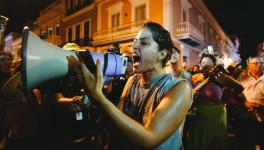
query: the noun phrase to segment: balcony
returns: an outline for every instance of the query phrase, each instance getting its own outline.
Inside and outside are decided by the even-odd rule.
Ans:
[[[79,5],[76,5],[71,8],[66,10],[66,16],[68,16],[86,7],[92,4],[93,2],[90,0],[84,0],[83,2],[78,4]]]
[[[181,22],[176,25],[176,30],[175,28],[174,36],[179,40],[187,44],[192,46],[193,47],[198,47],[198,48],[204,45],[204,39],[205,41],[203,34],[199,29],[194,26],[189,22]]]
[[[110,28],[106,30],[99,31],[94,33],[93,40],[94,40],[93,43],[94,46],[106,44],[115,42],[120,41],[130,40],[134,38],[137,33],[144,23],[149,22],[146,20],[143,20],[135,22],[132,23],[119,26],[112,28]]]

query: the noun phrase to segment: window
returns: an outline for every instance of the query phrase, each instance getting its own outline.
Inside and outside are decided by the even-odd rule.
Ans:
[[[68,2],[67,0],[67,10],[70,10],[72,7],[73,0],[69,0]]]
[[[84,45],[89,45],[90,40],[89,42],[90,28],[90,23],[91,22],[88,21],[84,22],[83,30],[84,32]]]
[[[146,5],[144,4],[142,5],[141,5],[137,7],[136,6],[135,13],[136,13],[135,16],[135,21],[144,20],[146,19]]]
[[[204,32],[204,23],[205,21],[201,15],[199,15],[198,18],[198,29],[202,32]]]
[[[80,44],[80,24],[78,25],[76,25],[75,34],[75,40],[77,44]]]
[[[183,14],[182,18],[183,16],[183,22],[187,21],[187,14],[186,10],[183,10],[182,16]]]
[[[59,36],[60,34],[60,24],[57,24],[56,27],[56,35]]]
[[[120,13],[115,13],[117,14],[113,14],[112,17],[112,27],[116,27],[119,26],[120,18]]]
[[[108,13],[108,28],[112,28],[118,26],[122,24],[122,19],[121,15],[123,14],[122,12],[123,2],[120,1],[112,5],[107,8],[106,9]]]
[[[42,39],[46,39],[47,38],[46,31],[42,31],[40,37]]]
[[[53,35],[52,34],[52,29],[51,26],[48,30],[49,32],[49,36]]]
[[[151,0],[129,0],[131,3],[131,20],[132,22],[142,20],[149,19],[149,9],[150,5],[149,4]]]
[[[79,2],[79,5],[82,5],[83,1],[84,0],[79,0],[78,4]]]
[[[209,28],[210,35],[213,35],[213,29],[211,28]]]
[[[78,7],[79,3],[78,5],[79,1],[78,0],[74,0],[74,8]]]
[[[68,42],[72,42],[72,28],[68,28],[68,35],[67,33],[68,37]]]
[[[74,0],[70,0],[71,6],[71,8],[74,8],[74,2],[75,4]]]
[[[188,56],[183,56],[183,62],[187,63],[188,61]]]
[[[182,17],[182,21],[185,22],[189,20],[189,11],[192,6],[189,2],[185,0],[181,0],[182,9],[181,10]]]
[[[202,33],[204,30],[204,26],[203,28],[204,23],[199,23],[199,29]]]

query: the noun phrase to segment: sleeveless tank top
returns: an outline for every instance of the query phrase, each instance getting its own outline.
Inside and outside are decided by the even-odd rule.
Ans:
[[[150,118],[152,114],[161,101],[161,99],[165,93],[180,81],[184,80],[182,79],[176,78],[172,76],[169,74],[161,75],[155,78],[151,83],[143,85],[141,84],[142,77],[140,74],[136,74],[131,77],[132,79],[130,83],[130,88],[127,95],[127,98],[124,105],[123,112],[144,125]],[[173,135],[160,145],[153,149],[158,150],[169,150],[173,149],[176,150],[181,148],[182,144],[181,137],[179,133],[179,129],[178,129],[172,134]]]

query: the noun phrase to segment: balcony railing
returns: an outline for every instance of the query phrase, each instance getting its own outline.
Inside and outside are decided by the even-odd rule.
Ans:
[[[101,43],[99,42],[101,41],[106,41],[118,39],[127,39],[128,37],[135,36],[136,34],[142,26],[144,23],[149,22],[146,20],[143,20],[135,22],[132,23],[119,26],[113,28],[109,28],[109,29],[96,32],[95,32],[93,37],[94,43],[93,41],[94,45]]]
[[[193,37],[198,40],[202,42],[204,42],[205,39],[203,34],[198,28],[194,26],[189,22],[181,22],[176,25],[176,27],[174,35],[178,38],[184,37],[188,36],[189,38]]]

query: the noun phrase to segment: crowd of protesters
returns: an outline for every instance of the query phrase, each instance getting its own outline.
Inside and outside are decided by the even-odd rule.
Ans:
[[[202,51],[196,64],[192,66],[184,66],[180,57],[182,52],[173,45],[169,32],[157,23],[149,22],[144,25],[138,33],[133,42],[132,54],[128,55],[128,62],[126,74],[104,82],[99,59],[96,63],[97,71],[96,75],[92,74],[84,65],[73,57],[67,57],[69,64],[73,68],[67,76],[54,79],[28,92],[22,90],[21,72],[19,63],[15,61],[12,54],[0,49],[0,149],[116,149],[157,149],[216,150],[235,149],[239,150],[264,149],[264,77],[263,73],[264,65],[264,41],[258,45],[258,55],[248,57],[247,67],[241,67],[241,59],[238,53],[239,39],[235,36],[229,36],[234,46],[223,55],[234,60],[228,67],[214,55],[214,51],[207,49]],[[64,50],[77,51],[81,48],[76,44],[63,46]],[[20,49],[22,46],[13,46]]]

